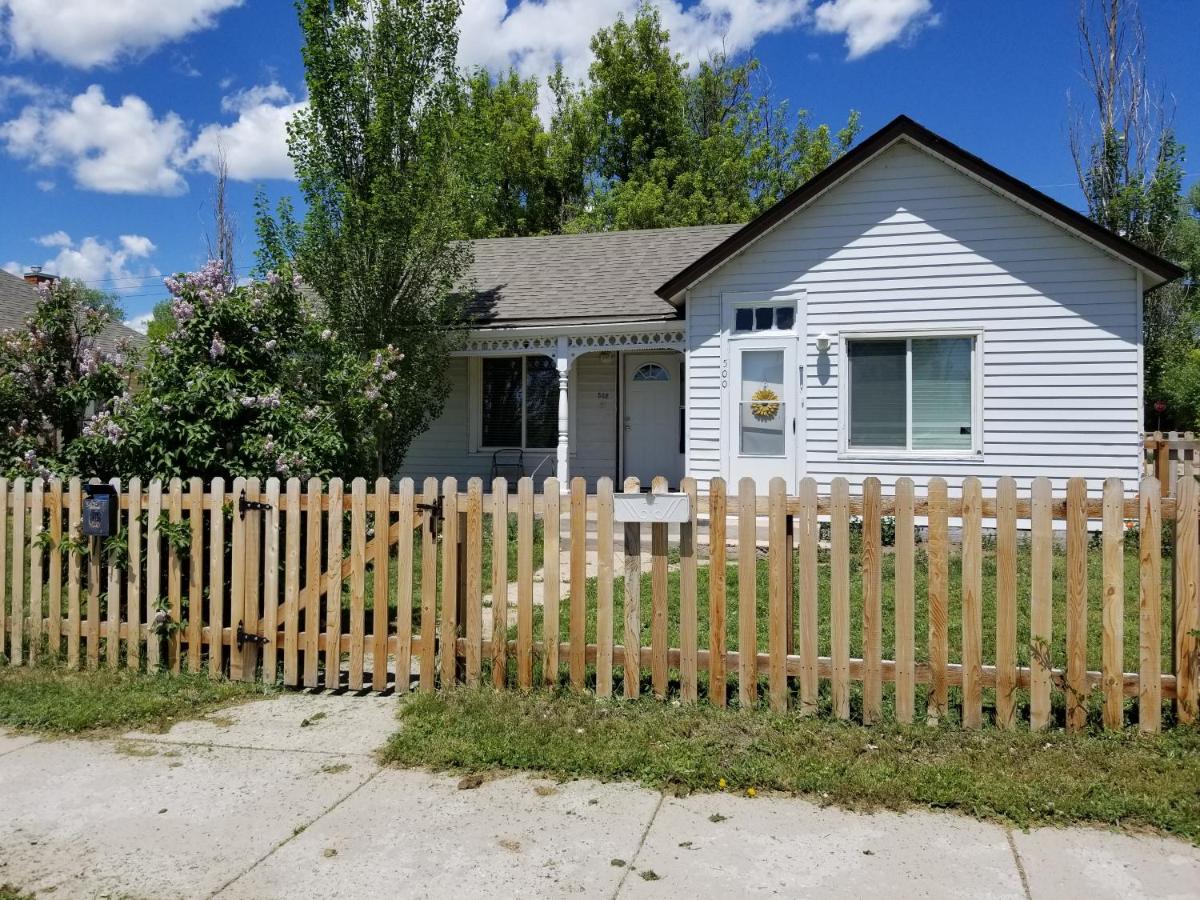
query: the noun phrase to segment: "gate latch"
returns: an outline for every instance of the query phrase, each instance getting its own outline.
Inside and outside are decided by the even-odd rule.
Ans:
[[[243,622],[239,621],[236,631],[236,644],[238,651],[242,650],[244,644],[248,642],[256,644],[260,646],[266,646],[269,642],[267,638],[246,631]]]
[[[430,503],[417,503],[415,507],[419,510],[427,511],[429,515],[428,521],[430,529],[432,535],[436,537],[439,525],[444,518],[444,512],[443,497],[439,496]]]
[[[261,511],[273,509],[270,504],[263,502],[247,500],[244,491],[240,494],[238,507],[239,513],[239,518],[244,519],[246,511]]]

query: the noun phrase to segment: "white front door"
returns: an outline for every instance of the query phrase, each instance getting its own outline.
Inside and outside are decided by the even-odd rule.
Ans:
[[[770,480],[775,477],[784,477],[790,491],[795,490],[797,483],[797,434],[800,413],[797,362],[797,341],[795,337],[753,336],[728,340],[731,368],[726,410],[729,427],[730,490],[735,490],[739,478],[748,477],[755,479],[758,494],[766,494]]]
[[[675,352],[625,353],[624,447],[624,476],[638,478],[643,488],[649,488],[654,476],[665,476],[672,487],[677,485],[683,474],[683,456],[680,444],[680,423],[683,398],[681,379],[681,354]]]

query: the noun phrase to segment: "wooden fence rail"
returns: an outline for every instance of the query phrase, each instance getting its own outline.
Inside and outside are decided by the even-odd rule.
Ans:
[[[749,478],[730,489],[718,478],[701,493],[692,479],[682,480],[692,513],[682,525],[614,523],[614,485],[604,478],[590,495],[581,479],[517,484],[446,480],[354,482],[244,479],[115,485],[120,496],[121,533],[107,540],[81,536],[82,483],[0,478],[0,657],[12,666],[58,660],[70,667],[158,667],[280,682],[290,686],[408,691],[486,682],[501,690],[563,683],[601,696],[654,697],[829,713],[840,718],[925,720],[1044,728],[1058,720],[1079,731],[1092,715],[1107,728],[1161,729],[1164,699],[1180,722],[1195,721],[1200,673],[1200,502],[1195,478],[1179,479],[1174,499],[1161,499],[1158,480],[1147,476],[1136,498],[1126,498],[1117,478],[1092,497],[1080,478],[1058,497],[1044,478],[1024,492],[1008,477],[987,491],[972,477],[953,492],[938,478],[919,491],[904,478],[887,497],[872,477],[857,496],[838,478],[826,496],[807,478],[792,497],[777,478],[763,495]]]

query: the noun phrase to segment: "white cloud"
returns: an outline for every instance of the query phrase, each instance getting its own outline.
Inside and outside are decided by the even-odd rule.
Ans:
[[[7,39],[18,56],[43,55],[72,66],[87,68],[110,63],[124,56],[150,52],[167,42],[179,39],[192,32],[212,27],[220,13],[240,5],[243,0],[52,0],[0,0],[0,22],[4,27]]]
[[[35,242],[46,247],[69,247],[72,242],[70,237],[65,231],[59,230],[35,239]]]
[[[148,325],[153,319],[154,315],[153,311],[146,312],[127,320],[124,323],[127,327],[139,333],[144,334],[148,333]]]
[[[68,166],[80,187],[106,193],[179,195],[188,189],[178,167],[187,132],[180,118],[171,112],[158,119],[145,101],[134,95],[125,96],[118,105],[108,104],[101,86],[93,85],[64,105],[30,104],[18,116],[0,126],[0,135],[10,154],[39,166]]]
[[[186,153],[186,159],[206,171],[215,172],[218,155],[224,151],[230,178],[243,181],[274,178],[289,179],[294,177],[293,164],[287,154],[286,133],[287,122],[307,103],[295,100],[291,93],[277,83],[243,89],[222,99],[222,110],[239,114],[236,121],[229,125],[211,124],[204,127]]]
[[[5,272],[19,277],[23,274],[24,270],[20,263],[13,261],[9,261],[1,267]]]
[[[828,33],[844,33],[849,59],[856,59],[869,54],[892,42],[912,35],[924,27],[937,24],[939,17],[931,11],[931,0],[828,0],[815,9],[815,24],[818,31]]]
[[[35,183],[38,189],[44,192],[49,192],[54,190],[56,186],[56,182],[50,179],[38,179]]]
[[[807,25],[825,33],[845,33],[851,58],[859,57],[900,38],[929,17],[930,0],[828,0],[813,11],[811,0],[701,0],[686,7],[678,0],[656,0],[665,27],[670,31],[673,49],[693,64],[722,48],[733,53],[747,50],[761,37]],[[561,60],[567,75],[576,80],[585,76],[591,61],[590,39],[598,29],[610,25],[619,13],[630,19],[635,15],[641,0],[519,0],[510,6],[509,0],[465,0],[460,26],[460,63],[500,70],[511,65],[524,75],[545,78]]]
[[[115,243],[93,236],[86,237],[77,243],[64,231],[59,230],[34,240],[38,244],[58,250],[57,254],[41,263],[44,271],[58,276],[78,279],[105,290],[131,292],[146,285],[148,277],[160,275],[159,271],[147,261],[157,249],[153,241],[143,235],[121,235]],[[19,274],[28,269],[28,265],[13,261],[5,265],[6,270]]]

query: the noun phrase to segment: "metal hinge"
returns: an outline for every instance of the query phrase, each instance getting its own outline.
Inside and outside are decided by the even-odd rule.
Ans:
[[[258,511],[269,510],[273,508],[270,504],[263,502],[246,500],[244,489],[239,497],[238,509],[239,513],[239,518],[244,519],[246,511]]]
[[[266,646],[269,642],[267,638],[246,631],[243,622],[239,621],[236,631],[236,645],[239,652],[247,642],[257,644],[261,646]]]

